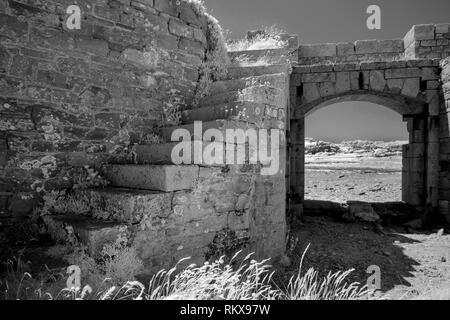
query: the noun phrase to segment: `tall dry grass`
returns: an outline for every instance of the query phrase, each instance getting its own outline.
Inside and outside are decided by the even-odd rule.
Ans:
[[[327,277],[321,279],[312,267],[303,275],[301,265],[296,275],[292,276],[285,290],[280,289],[272,280],[274,273],[272,266],[265,260],[259,262],[253,259],[251,254],[242,259],[237,259],[241,253],[237,253],[229,262],[225,264],[225,256],[214,262],[199,266],[192,264],[181,270],[177,268],[189,258],[183,259],[172,269],[160,271],[152,277],[147,286],[132,279],[121,286],[111,284],[110,279],[105,279],[98,288],[91,288],[88,284],[71,290],[65,288],[56,290],[56,286],[61,284],[61,277],[50,288],[41,280],[34,280],[29,273],[25,273],[20,276],[21,268],[9,268],[5,278],[0,285],[3,299],[35,299],[58,300],[286,300],[329,300],[364,299],[369,297],[367,287],[354,283],[349,284],[346,279],[352,270],[334,273],[329,273]],[[24,287],[24,278],[27,283]]]

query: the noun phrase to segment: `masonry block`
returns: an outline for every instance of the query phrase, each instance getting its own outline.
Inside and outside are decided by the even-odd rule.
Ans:
[[[44,217],[46,225],[50,228],[50,233],[55,240],[65,243],[69,238],[69,234],[76,235],[87,248],[90,255],[97,258],[101,253],[104,246],[108,244],[113,244],[118,238],[123,230],[126,230],[126,225],[110,222],[97,221],[92,219],[86,219],[82,216],[72,215],[48,215]]]
[[[386,85],[386,81],[384,75],[384,71],[371,71],[370,74],[370,88],[375,91],[383,91]]]
[[[366,54],[377,53],[378,51],[378,41],[376,40],[362,40],[360,41],[356,41],[355,44],[355,53],[358,54]]]
[[[354,43],[348,42],[350,43],[338,43],[337,46],[337,55],[340,56],[344,56],[351,55],[355,54],[355,47]]]
[[[422,70],[419,68],[403,68],[399,69],[387,69],[385,75],[386,79],[399,78],[408,78],[421,77],[422,75]]]
[[[420,79],[418,78],[407,78],[409,79],[405,79],[401,93],[406,96],[413,98],[416,98],[420,91]]]
[[[329,43],[331,44],[322,44],[304,45],[300,46],[299,51],[299,56],[302,57],[317,57],[336,56],[337,54],[337,44],[333,44]]]
[[[425,25],[417,25],[413,26],[411,30],[408,32],[404,38],[404,42],[405,48],[407,48],[416,41],[423,40],[431,40],[435,39],[435,25],[427,25],[423,24]]]
[[[106,170],[105,174],[108,180],[110,180],[113,186],[137,189],[154,190],[169,192],[171,191],[192,189],[198,176],[199,168],[196,166],[172,166],[168,165],[164,166],[138,165],[110,165]]]
[[[382,40],[378,42],[378,52],[383,53],[400,53],[404,52],[404,44],[403,40]]]

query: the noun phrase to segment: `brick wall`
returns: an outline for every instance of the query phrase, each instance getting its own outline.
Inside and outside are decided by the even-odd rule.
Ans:
[[[188,3],[165,0],[81,0],[71,1],[35,0],[19,1],[10,0],[0,2],[0,212],[9,208],[18,212],[29,209],[23,200],[31,194],[67,187],[74,183],[74,176],[87,165],[95,167],[103,163],[120,161],[129,145],[154,139],[155,127],[166,123],[165,109],[178,105],[182,108],[191,103],[199,76],[199,67],[204,59],[207,46],[206,33],[206,18],[198,16]],[[77,4],[81,10],[81,30],[70,30],[66,28],[67,6]]]

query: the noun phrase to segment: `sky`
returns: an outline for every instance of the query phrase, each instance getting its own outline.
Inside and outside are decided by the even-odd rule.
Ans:
[[[232,38],[243,38],[247,30],[254,30],[262,27],[275,25],[289,33],[298,35],[301,44],[307,44],[333,42],[343,42],[370,39],[401,39],[407,33],[414,24],[439,23],[450,22],[450,0],[264,0],[204,0],[209,12],[218,19],[222,27],[229,32]],[[347,102],[326,107],[315,112],[306,119],[306,136],[332,141],[359,139],[378,140],[407,140],[406,126],[402,121],[402,117],[389,109],[368,103],[359,103]],[[369,30],[366,25],[366,21],[369,16],[366,12],[368,5],[378,5],[381,9],[381,30]]]

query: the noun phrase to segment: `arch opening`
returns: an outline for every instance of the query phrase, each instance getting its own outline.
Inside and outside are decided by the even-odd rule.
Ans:
[[[375,94],[365,91],[360,91],[327,97],[297,107],[292,114],[291,124],[290,171],[289,177],[290,191],[290,203],[297,209],[299,203],[301,212],[306,199],[323,200],[338,202],[359,201],[375,203],[403,202],[418,207],[425,205],[427,198],[427,163],[426,159],[427,123],[427,105],[422,101],[393,94]],[[360,113],[366,113],[369,106],[373,110],[383,110],[384,116],[375,121],[375,117],[370,119],[362,117],[359,124],[349,119],[341,123],[348,134],[340,134],[330,137],[339,118],[345,119],[342,106],[350,106],[357,109],[361,104],[366,106]],[[320,119],[323,112],[328,123]],[[316,134],[325,130],[325,135]],[[394,123],[398,127],[392,132]]]
[[[318,200],[345,203],[349,201],[382,202],[402,202],[402,155],[403,145],[409,144],[409,137],[406,126],[401,115],[389,108],[377,104],[357,101],[359,102],[343,102],[328,104],[309,113],[305,118],[305,200]]]

